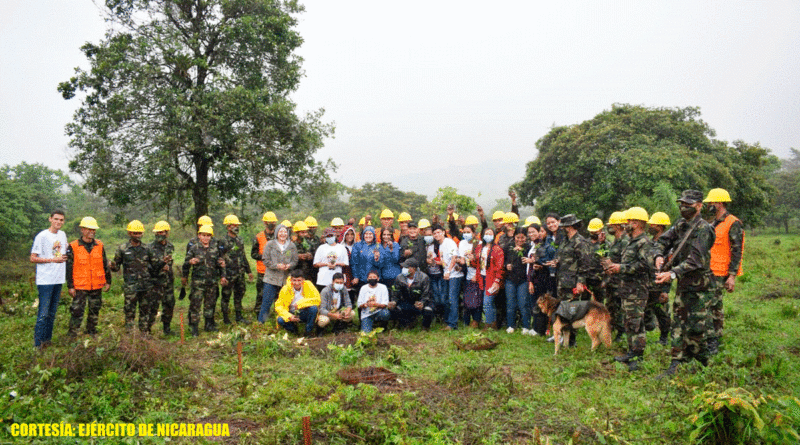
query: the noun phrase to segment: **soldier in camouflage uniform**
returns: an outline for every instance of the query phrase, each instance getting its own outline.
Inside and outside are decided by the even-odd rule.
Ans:
[[[590,222],[587,228],[590,236],[589,240],[591,249],[593,254],[590,261],[589,274],[587,277],[586,286],[590,293],[594,295],[596,301],[600,302],[604,301],[605,288],[603,284],[604,270],[601,261],[608,256],[608,246],[603,229],[603,222],[598,218],[593,218]]]
[[[141,242],[144,228],[141,222],[134,220],[128,224],[127,230],[130,237],[129,241],[119,246],[110,265],[110,269],[115,272],[123,270],[123,281],[125,326],[128,330],[133,328],[138,305],[139,316],[138,327],[142,333],[149,333],[151,324],[150,315],[153,297],[151,293],[152,286],[151,269],[156,267],[154,259],[149,248]]]
[[[631,240],[623,252],[620,263],[612,263],[607,259],[605,263],[606,272],[610,274],[619,274],[621,281],[619,289],[624,317],[624,323],[628,341],[628,352],[624,355],[615,357],[616,361],[628,364],[629,370],[633,371],[638,369],[643,356],[646,345],[646,332],[644,326],[644,313],[648,295],[648,283],[651,279],[652,274],[651,259],[651,244],[645,233],[646,224],[648,219],[647,213],[642,207],[634,207],[625,212],[628,222],[626,230]]]
[[[102,303],[102,292],[107,292],[110,287],[112,276],[104,247],[101,241],[95,239],[95,230],[99,228],[95,219],[91,217],[84,217],[80,223],[81,237],[69,244],[66,255],[66,280],[69,294],[73,298],[70,308],[71,317],[68,330],[68,337],[75,338],[82,322],[84,311],[88,305],[86,327],[86,333],[92,335],[98,334],[96,328]]]
[[[291,270],[300,270],[306,280],[310,280],[312,276],[313,264],[313,259],[315,252],[312,243],[308,238],[308,228],[304,221],[297,221],[292,228],[294,236],[292,240],[296,247],[297,247],[298,259],[297,265]]]
[[[572,213],[561,218],[560,225],[566,231],[566,237],[558,248],[557,255],[558,297],[561,301],[576,299],[587,300],[591,298],[586,289],[587,278],[592,273],[590,269],[595,255],[589,242],[582,236],[578,232],[580,221]]]
[[[154,266],[152,270],[153,286],[151,291],[153,295],[149,322],[151,327],[154,322],[160,305],[162,306],[161,318],[164,334],[168,336],[175,335],[171,330],[171,322],[173,315],[175,303],[174,286],[173,260],[174,246],[168,240],[170,225],[165,221],[159,221],[154,225],[155,240],[149,247],[154,260]]]
[[[647,305],[645,311],[645,327],[648,332],[654,330],[657,324],[660,332],[659,344],[664,345],[668,344],[669,335],[671,324],[669,313],[669,300],[670,284],[656,284],[654,274],[648,284],[649,292]],[[666,228],[670,223],[668,215],[662,212],[656,212],[651,217],[650,221],[648,221],[648,232],[652,237],[652,241],[654,244],[664,232]]]
[[[714,220],[712,224],[716,234],[715,243],[711,251],[711,269],[717,282],[716,289],[709,309],[712,321],[709,326],[708,341],[709,354],[717,354],[723,330],[724,315],[723,308],[723,289],[731,294],[734,290],[736,277],[742,274],[742,261],[745,235],[742,222],[728,211],[726,207],[731,200],[727,190],[718,188],[711,190],[704,201],[708,206],[710,211],[714,213]]]
[[[606,286],[606,305],[612,317],[612,328],[618,333],[614,341],[621,341],[625,332],[624,321],[624,316],[622,310],[621,295],[619,292],[619,288],[621,281],[618,274],[607,275]],[[630,242],[630,238],[625,230],[622,226],[626,223],[623,212],[613,212],[609,219],[608,226],[608,232],[615,237],[613,242],[608,249],[608,257],[612,263],[620,263],[622,259],[622,254],[624,250]]]
[[[216,293],[218,289],[218,281],[223,286],[227,286],[227,280],[225,276],[225,258],[216,244],[212,241],[213,229],[208,226],[201,226],[198,232],[198,243],[191,245],[182,268],[182,284],[186,286],[191,271],[192,281],[189,312],[189,323],[192,335],[197,337],[201,303],[202,303],[205,322],[204,329],[209,333],[217,330],[214,320],[214,314],[216,302]]]
[[[670,366],[660,377],[672,376],[681,364],[694,358],[704,365],[708,362],[707,346],[706,344],[709,319],[708,308],[715,289],[715,282],[710,269],[710,251],[715,239],[714,228],[701,218],[700,211],[702,207],[702,193],[696,190],[685,190],[678,200],[682,218],[658,239],[654,246],[656,257],[656,269],[667,269],[656,274],[656,284],[665,284],[674,279],[678,280],[675,300],[673,304],[672,349],[672,360]],[[673,255],[665,264],[664,255],[671,250]]]
[[[312,255],[311,259],[312,265],[310,272],[310,276],[308,279],[315,283],[317,282],[319,268],[313,267],[313,257],[322,242],[321,238],[316,233],[318,226],[317,220],[312,216],[308,216],[304,221],[308,229],[305,237],[309,244],[309,250]]]
[[[248,320],[244,319],[242,313],[242,301],[246,288],[244,275],[246,272],[251,283],[254,278],[244,251],[244,243],[238,235],[240,223],[236,215],[227,215],[224,221],[228,233],[219,242],[219,247],[227,259],[226,264],[226,275],[228,284],[222,288],[220,305],[224,324],[230,324],[229,313],[229,302],[232,293],[234,298],[235,319],[238,323],[249,324]]]

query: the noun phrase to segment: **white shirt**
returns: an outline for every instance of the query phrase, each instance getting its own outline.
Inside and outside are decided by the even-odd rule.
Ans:
[[[374,298],[375,302],[381,305],[388,305],[389,301],[389,296],[387,287],[379,282],[374,289],[368,285],[361,286],[357,303],[359,307]],[[381,309],[368,307],[361,310],[361,318],[372,316],[372,315]]]
[[[300,291],[296,290],[294,290],[294,296],[292,301],[290,304],[289,311],[293,313],[297,310],[297,306],[302,299],[303,299],[303,296],[302,287]]]
[[[452,239],[445,237],[439,246],[439,250],[441,257],[444,271],[448,271],[451,260],[455,257],[459,257],[459,250],[457,245]],[[453,268],[449,274],[450,278],[464,277],[464,273],[461,271],[456,272]]]
[[[36,254],[41,258],[56,258],[66,255],[68,243],[65,233],[61,229],[56,233],[52,233],[48,229],[41,232],[35,237],[31,251],[32,254]],[[66,282],[66,262],[60,263],[36,263],[36,285],[47,285],[62,284]]]
[[[461,240],[458,247],[459,253],[459,257],[466,258],[467,254],[473,251],[473,244],[469,241]],[[470,265],[467,269],[466,280],[471,281],[475,278],[476,272],[476,268]]]
[[[339,263],[349,265],[349,259],[347,251],[343,244],[338,244],[330,245],[326,243],[319,246],[315,253],[313,264],[325,263],[326,265],[318,269],[318,274],[316,282],[317,285],[326,286],[331,284],[333,275],[338,272],[341,273],[343,268],[337,265],[334,269],[330,269],[326,264],[333,263]]]

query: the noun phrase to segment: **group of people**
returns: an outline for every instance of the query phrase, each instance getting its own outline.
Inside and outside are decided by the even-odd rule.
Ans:
[[[678,200],[682,218],[671,227],[668,215],[658,211],[651,216],[640,206],[612,214],[605,225],[598,217],[587,224],[588,239],[581,235],[581,221],[573,215],[546,214],[543,224],[535,215],[520,223],[513,192],[511,212],[494,211],[490,225],[480,206],[476,216],[459,216],[450,205],[446,216],[414,221],[405,211],[395,220],[392,210],[383,210],[375,227],[369,214],[357,222],[334,218],[318,237],[318,223],[313,216],[293,223],[278,220],[273,212],[263,214],[264,229],[254,238],[249,257],[256,260],[256,296],[254,310],[262,324],[274,313],[277,324],[288,331],[309,334],[327,329],[342,330],[357,322],[363,332],[370,332],[376,324],[394,323],[399,327],[414,326],[420,317],[423,329],[429,329],[437,318],[445,331],[465,326],[499,329],[531,336],[546,335],[549,319],[538,310],[537,299],[547,292],[563,301],[594,299],[607,305],[620,340],[626,334],[629,351],[616,359],[635,371],[643,358],[646,331],[659,326],[661,344],[666,344],[672,332],[672,362],[666,373],[671,375],[682,362],[695,358],[704,364],[718,349],[723,326],[722,291],[734,289],[736,275],[740,274],[744,237],[742,223],[725,209],[731,198],[725,190],[713,188],[705,199],[697,190],[685,190]],[[40,304],[34,338],[37,348],[49,343],[61,285],[55,277],[64,275],[72,300],[69,335],[76,335],[88,304],[86,333],[95,334],[102,292],[108,289],[112,271],[123,270],[126,327],[133,328],[138,306],[138,329],[149,333],[161,306],[164,334],[169,335],[174,304],[173,245],[168,241],[169,224],[162,220],[154,226],[155,242],[142,244],[143,224],[132,220],[127,228],[130,239],[116,250],[113,261],[107,260],[103,244],[94,238],[98,223],[89,216],[80,222],[81,237],[68,245],[61,227],[65,216],[58,210],[50,216],[51,227],[36,236],[30,260],[37,264]],[[214,239],[213,223],[207,215],[199,218],[197,237],[189,241],[182,270],[182,297],[191,278],[189,324],[192,334],[198,336],[201,305],[205,331],[216,331],[215,310],[220,287],[223,323],[230,323],[229,302],[233,294],[236,323],[248,324],[242,305],[247,279],[254,280],[239,231],[240,222],[234,214],[224,218],[225,235]],[[669,293],[672,280],[678,281],[671,321],[669,315]],[[704,201],[714,215],[710,224],[700,216]]]

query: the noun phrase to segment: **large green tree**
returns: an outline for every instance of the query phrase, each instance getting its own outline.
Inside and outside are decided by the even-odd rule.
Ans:
[[[456,188],[449,186],[444,187],[440,187],[437,192],[432,201],[422,206],[422,210],[427,218],[434,214],[443,215],[446,213],[448,205],[453,204],[455,207],[455,212],[465,216],[475,211],[477,204],[474,198],[464,195],[459,194]]]
[[[580,124],[557,127],[537,141],[538,156],[527,165],[526,175],[521,182],[513,186],[519,193],[522,205],[535,203],[539,212],[575,213],[583,218],[598,216],[607,217],[611,212],[650,201],[663,205],[669,189],[676,193],[689,188],[705,191],[715,187],[726,188],[734,200],[730,209],[749,225],[757,225],[770,208],[772,188],[766,181],[771,157],[768,149],[738,141],[731,145],[714,139],[715,133],[701,118],[698,108],[652,108],[616,103],[612,108]],[[649,211],[675,211],[668,208],[648,208]]]
[[[769,222],[779,226],[783,226],[788,234],[790,222],[794,219],[800,217],[800,150],[791,148],[791,158],[782,160],[779,166],[774,174],[770,176],[770,183],[775,189],[775,206],[767,218]]]
[[[334,128],[321,122],[322,109],[300,118],[289,95],[297,89],[302,74],[300,57],[294,53],[303,41],[295,29],[302,6],[294,0],[105,0],[104,8],[110,28],[100,43],[87,43],[81,48],[90,63],[90,70],[76,69],[76,76],[58,86],[65,100],[83,91],[82,104],[66,128],[74,154],[69,168],[85,177],[87,188],[106,197],[113,206],[146,201],[163,206],[191,197],[196,217],[209,211],[209,190],[221,200],[270,199],[280,202],[308,185],[328,181],[326,170],[333,167],[313,160],[313,156]]]
[[[362,187],[349,189],[349,210],[346,216],[359,219],[367,214],[372,215],[374,224],[378,224],[378,218],[382,209],[390,209],[394,214],[396,220],[400,212],[406,211],[415,219],[419,219],[423,213],[422,206],[428,202],[426,196],[411,192],[403,192],[390,183],[365,183]]]

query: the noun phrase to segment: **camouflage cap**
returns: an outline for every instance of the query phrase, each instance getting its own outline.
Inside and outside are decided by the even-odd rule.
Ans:
[[[335,229],[329,227],[323,230],[323,237],[332,236],[336,235],[335,234]]]
[[[412,268],[418,268],[418,262],[416,259],[412,258],[408,258],[408,259],[404,261],[401,265],[403,266],[401,267]]]
[[[573,214],[568,214],[561,217],[560,222],[559,220],[561,226],[570,227],[568,226],[573,226],[581,222],[581,220],[577,219],[575,215]]]
[[[680,202],[688,204],[693,204],[697,202],[702,202],[703,198],[703,193],[697,190],[693,190],[689,189],[682,192],[681,197],[677,199],[677,202]]]

